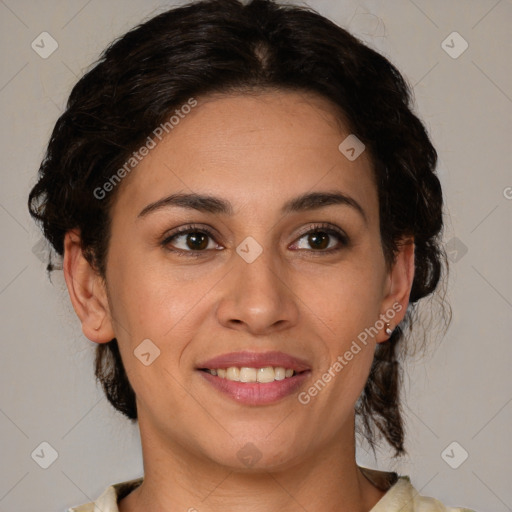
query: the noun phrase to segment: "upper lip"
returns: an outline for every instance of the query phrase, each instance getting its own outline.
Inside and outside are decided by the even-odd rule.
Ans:
[[[205,360],[198,364],[198,369],[219,369],[233,367],[252,367],[256,368],[271,367],[281,367],[293,369],[297,372],[300,372],[311,369],[308,363],[304,360],[279,351],[257,352],[242,351],[238,352],[234,352],[221,355]]]

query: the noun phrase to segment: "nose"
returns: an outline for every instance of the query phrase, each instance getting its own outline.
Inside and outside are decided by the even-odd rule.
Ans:
[[[272,255],[270,250],[264,250],[256,260],[250,263],[235,254],[231,263],[232,269],[222,281],[220,298],[216,312],[218,320],[224,327],[247,332],[254,335],[264,335],[289,328],[296,324],[299,316],[297,298],[293,292],[293,285],[290,275]]]

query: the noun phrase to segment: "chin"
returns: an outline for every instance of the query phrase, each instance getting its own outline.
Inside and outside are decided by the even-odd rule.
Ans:
[[[233,442],[230,449],[226,449],[226,444],[223,451],[216,452],[220,445],[216,445],[214,449],[216,453],[212,455],[211,459],[215,462],[226,467],[235,472],[255,474],[261,472],[278,471],[282,471],[294,466],[298,460],[304,456],[291,446],[284,446],[284,441],[280,439],[276,439],[270,441],[264,437],[259,438],[255,437],[241,441]]]

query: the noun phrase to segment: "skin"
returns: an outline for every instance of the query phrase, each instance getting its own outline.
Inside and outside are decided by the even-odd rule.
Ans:
[[[70,296],[85,335],[96,344],[117,338],[128,377],[136,394],[144,464],[144,483],[119,502],[120,511],[213,511],[290,512],[298,509],[367,512],[384,495],[363,476],[355,462],[354,407],[367,379],[376,343],[388,340],[383,328],[306,406],[297,401],[297,392],[273,404],[256,406],[242,405],[215,390],[195,369],[200,360],[238,350],[264,351],[279,350],[307,360],[313,372],[300,391],[308,390],[362,332],[398,303],[403,307],[390,323],[393,329],[405,316],[414,273],[414,244],[403,244],[392,269],[386,267],[380,240],[378,198],[367,151],[351,162],[337,148],[349,133],[333,116],[333,107],[322,98],[295,92],[265,92],[258,95],[219,95],[198,99],[198,104],[119,186],[112,213],[112,224],[105,283],[83,258],[76,229],[66,234],[64,268]],[[232,203],[233,215],[212,214],[178,207],[161,208],[139,218],[138,214],[149,204],[176,192],[212,194]],[[356,200],[365,211],[367,222],[354,208],[339,204],[283,215],[279,212],[285,201],[312,191],[340,191]],[[169,247],[192,251],[185,234],[163,247],[161,243],[175,228],[191,223],[211,227],[216,236],[198,258],[172,253]],[[336,226],[349,236],[348,247],[331,235],[328,248],[341,248],[330,255],[308,243],[307,228],[318,222]],[[252,263],[245,262],[235,249],[249,235],[263,247],[263,253]],[[160,356],[147,367],[132,353],[148,337],[160,350]],[[248,468],[236,455],[250,441],[262,456],[256,464]]]

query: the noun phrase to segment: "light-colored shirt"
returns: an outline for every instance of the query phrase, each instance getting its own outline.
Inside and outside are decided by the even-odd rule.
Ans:
[[[445,506],[439,500],[429,497],[420,495],[413,486],[408,476],[400,476],[395,472],[385,472],[359,466],[362,473],[379,489],[386,492],[369,512],[475,512],[466,508],[456,508]],[[119,512],[118,502],[142,483],[143,477],[110,485],[96,501],[70,508],[67,512]]]

